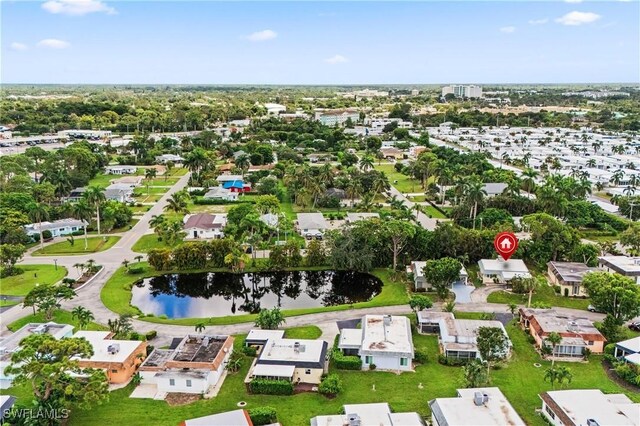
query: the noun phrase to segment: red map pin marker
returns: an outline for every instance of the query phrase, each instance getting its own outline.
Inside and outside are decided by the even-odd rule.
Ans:
[[[497,235],[494,240],[494,246],[497,252],[502,256],[504,260],[507,260],[514,254],[518,247],[518,240],[514,233],[508,232],[502,232]]]

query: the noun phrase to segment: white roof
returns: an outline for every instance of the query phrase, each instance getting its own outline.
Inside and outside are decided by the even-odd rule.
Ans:
[[[362,340],[362,329],[351,329],[345,328],[340,331],[339,347],[350,346],[355,346],[360,347]]]
[[[633,364],[640,365],[640,353],[633,353],[635,354],[628,355],[623,358],[628,362]]]
[[[225,412],[207,416],[191,419],[184,422],[184,426],[227,426],[231,425],[238,426],[250,426],[252,423],[248,420],[248,416],[242,408],[234,411]]]
[[[430,403],[433,413],[437,420],[442,421],[446,421],[446,424],[460,426],[494,426],[509,425],[513,426],[520,425],[525,426],[524,422],[519,416],[501,391],[496,387],[489,388],[480,388],[458,389],[459,397],[449,398],[438,398]],[[474,404],[474,396],[476,392],[480,392],[484,394],[488,395],[488,401],[484,404],[479,406]]]
[[[343,409],[345,413],[344,415],[338,415],[318,416],[311,419],[311,426],[341,426],[349,424],[349,417],[356,414],[360,419],[360,424],[364,426],[423,426],[424,423],[416,412],[398,413],[392,413],[387,403],[371,403],[369,404],[356,404],[344,405]]]
[[[634,338],[626,340],[616,343],[616,345],[623,348],[633,352],[636,353],[640,353],[640,336]]]
[[[295,369],[295,365],[282,365],[260,364],[255,364],[255,365],[251,373],[255,376],[259,376],[280,377],[289,378],[293,377]]]
[[[219,182],[236,181],[242,181],[244,180],[242,175],[221,174],[215,179]]]
[[[328,228],[328,225],[322,213],[298,213],[297,216],[298,225],[300,229],[316,229],[320,230]]]
[[[322,362],[322,352],[325,342],[322,340],[296,339],[270,339],[265,345],[258,358],[258,362],[267,364],[274,361],[289,361],[293,363],[300,362]],[[296,343],[299,343],[298,350],[296,350]]]
[[[58,324],[54,322],[47,323],[30,323],[25,325],[14,333],[1,340],[0,341],[0,356],[14,351],[19,347],[19,343],[25,338],[33,334],[40,333],[46,333],[58,340],[66,336],[71,334],[73,330],[73,326],[66,324]]]
[[[123,340],[112,340],[107,338],[111,333],[108,331],[88,331],[79,331],[72,336],[74,338],[85,338],[93,346],[94,354],[89,358],[78,358],[83,361],[106,362],[124,362],[143,342],[139,341]],[[111,355],[108,351],[108,347],[115,344],[120,346],[117,353]]]
[[[253,329],[247,334],[246,340],[260,340],[279,339],[284,337],[285,330],[271,330]]]
[[[505,280],[509,280],[517,276],[520,276],[524,278],[529,278],[531,276],[527,267],[523,260],[519,259],[510,259],[506,261],[502,259],[481,259],[478,263],[480,271],[483,275],[496,275],[500,276]]]
[[[587,419],[594,419],[601,425],[611,426],[615,425],[636,426],[640,425],[640,404],[634,404],[625,394],[604,394],[601,390],[593,389],[587,389],[585,390],[572,390],[550,391],[546,393],[563,411],[575,424],[583,425],[587,425]]]
[[[640,271],[640,257],[630,257],[622,255],[618,256],[603,256],[598,258],[601,263],[605,262],[617,268],[626,273],[631,272],[636,272]]]
[[[369,315],[365,315],[362,320],[362,329],[363,337],[361,349],[364,353],[388,353],[411,354],[413,357],[413,348],[410,323],[407,317],[401,316]],[[385,317],[389,318],[392,320],[385,325]]]
[[[355,222],[361,220],[365,220],[374,218],[378,218],[380,217],[378,213],[347,213],[347,220],[350,222]]]

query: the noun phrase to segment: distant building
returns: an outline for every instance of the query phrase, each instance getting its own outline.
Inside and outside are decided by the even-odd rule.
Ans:
[[[79,201],[84,198],[84,194],[86,191],[86,187],[80,187],[73,189],[65,199],[68,202],[75,202]]]
[[[297,213],[297,229],[300,234],[304,237],[311,236],[315,236],[322,235],[327,230],[329,226],[322,213]]]
[[[439,398],[432,400],[428,403],[432,413],[431,420],[431,426],[502,426],[506,425],[513,426],[526,426],[524,422],[498,387],[488,388],[457,389],[458,396],[453,398]]]
[[[224,234],[223,230],[226,225],[227,219],[227,214],[215,214],[201,213],[199,214],[194,214],[187,217],[184,223],[183,228],[186,234],[186,239],[219,239],[224,238]]]
[[[316,416],[310,420],[310,426],[372,426],[376,425],[385,426],[424,426],[424,422],[418,413],[410,412],[396,413],[392,411],[387,403],[371,403],[367,404],[349,404],[343,406],[344,414]]]
[[[325,125],[330,126],[342,125],[350,119],[355,124],[359,119],[360,115],[358,110],[348,109],[328,110],[320,109],[316,109],[315,112],[315,120],[319,121],[320,123]]]
[[[280,104],[272,103],[267,103],[263,104],[263,107],[266,108],[268,116],[269,115],[277,115],[281,113],[286,111],[286,106]]]
[[[108,174],[120,175],[131,174],[135,174],[137,170],[137,166],[121,165],[115,165],[113,166],[106,166],[105,169],[105,173]]]
[[[389,147],[387,148],[381,148],[380,151],[384,157],[384,158],[388,159],[397,160],[402,160],[404,157],[404,152],[394,147]]]
[[[141,185],[145,177],[141,176],[125,176],[119,178],[113,179],[109,182],[113,185],[127,185],[131,187],[132,188],[134,188]]]
[[[362,368],[368,370],[372,364],[379,370],[411,371],[414,352],[410,322],[407,317],[386,315],[365,315],[361,322],[361,329],[351,329],[345,328],[341,330],[338,347],[345,355],[358,355],[362,361]]]
[[[239,193],[225,188],[221,186],[219,187],[212,187],[204,194],[203,198],[206,199],[228,201],[237,201]]]
[[[474,85],[451,85],[442,87],[442,98],[449,94],[453,94],[456,98],[480,98],[483,96],[482,91],[482,87]]]
[[[640,257],[616,256],[604,256],[598,258],[599,267],[609,272],[614,272],[632,279],[638,284],[640,284]]]
[[[581,284],[583,279],[586,274],[597,270],[597,268],[589,267],[583,263],[575,262],[557,262],[551,261],[547,263],[548,269],[548,275],[551,283],[561,287],[561,292],[567,296],[585,296],[587,295]]]
[[[381,218],[380,217],[378,213],[353,213],[349,212],[348,214],[347,212],[346,222],[349,223],[353,223],[364,220],[377,219]]]
[[[544,392],[540,396],[542,403],[541,414],[553,426],[606,426],[610,425],[623,426],[640,426],[640,404],[634,403],[624,394],[605,394],[600,390],[594,389],[564,390]]]
[[[487,183],[483,185],[483,188],[489,198],[494,197],[498,195],[501,195],[508,186],[508,184],[500,182],[496,182],[498,183]]]
[[[24,229],[26,234],[33,237],[37,236],[39,237],[41,231],[43,232],[47,230],[51,232],[52,237],[57,237],[71,234],[74,232],[83,230],[89,223],[85,221],[71,218],[57,220],[52,222],[46,221],[39,223],[35,223],[24,225]]]
[[[61,137],[73,139],[87,139],[94,140],[108,138],[112,136],[112,131],[96,130],[86,130],[74,129],[72,130],[66,130],[58,131],[58,136]]]
[[[169,162],[177,163],[178,164],[183,162],[184,158],[178,155],[172,154],[163,154],[155,157],[155,161],[159,164],[165,164]]]

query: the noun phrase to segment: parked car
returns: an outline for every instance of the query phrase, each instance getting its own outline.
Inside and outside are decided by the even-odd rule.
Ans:
[[[588,311],[598,313],[603,313],[603,312],[599,310],[594,306],[590,304],[587,309]]]
[[[637,321],[630,323],[628,327],[632,330],[635,331],[639,331],[640,333],[640,321]]]

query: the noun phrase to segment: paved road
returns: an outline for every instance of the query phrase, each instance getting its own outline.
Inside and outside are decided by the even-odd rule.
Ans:
[[[410,209],[414,216],[417,222],[424,228],[431,231],[435,230],[439,221],[438,219],[429,218],[428,216],[421,212],[416,211],[414,207],[416,203],[409,201],[401,192],[391,185],[388,194],[392,197],[394,196]]]

